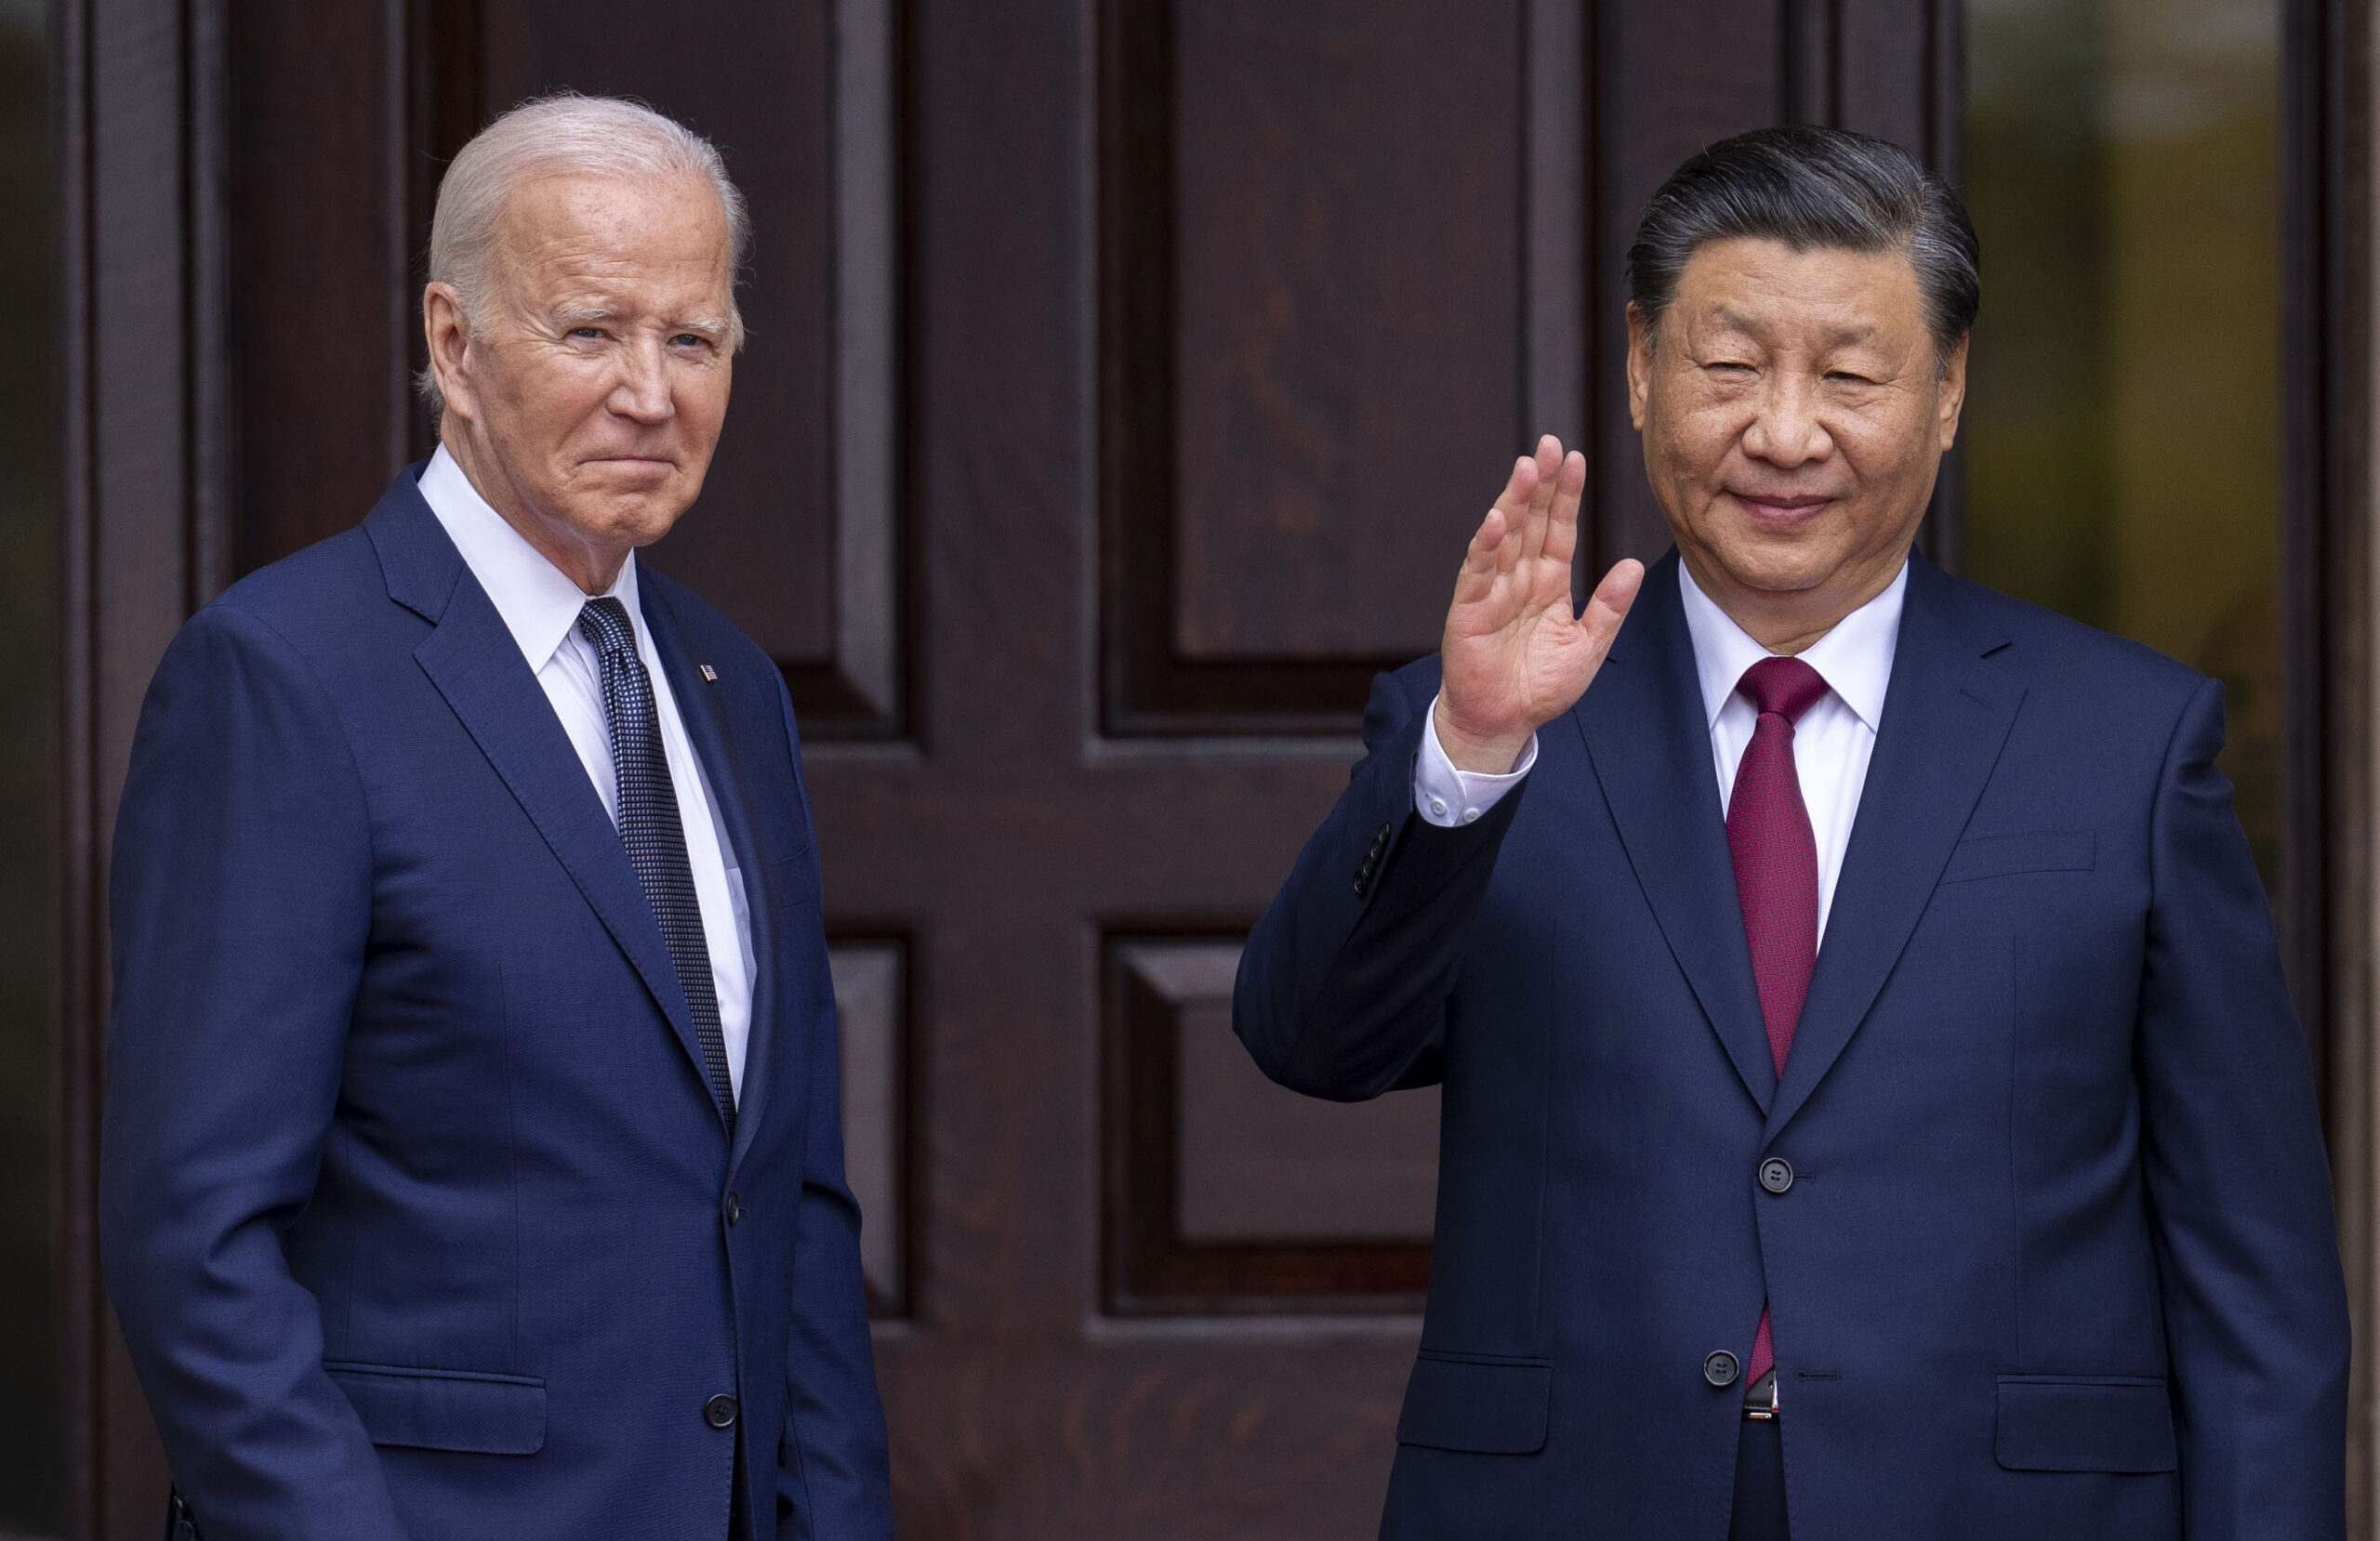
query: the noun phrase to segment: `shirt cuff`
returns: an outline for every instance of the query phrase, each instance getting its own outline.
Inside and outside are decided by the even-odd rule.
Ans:
[[[1514,769],[1507,773],[1492,774],[1461,770],[1452,764],[1435,732],[1434,701],[1414,770],[1414,805],[1417,812],[1428,823],[1440,827],[1455,827],[1477,821],[1530,771],[1538,755],[1537,738],[1533,732]]]

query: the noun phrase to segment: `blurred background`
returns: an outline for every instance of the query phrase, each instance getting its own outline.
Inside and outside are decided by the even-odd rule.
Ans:
[[[2358,1319],[2371,1324],[2370,22],[2349,0],[746,0],[671,8],[605,0],[0,0],[0,1536],[152,1537],[165,1477],[108,1314],[88,1224],[104,1020],[106,836],[140,688],[176,625],[239,574],[353,522],[430,437],[411,395],[421,254],[440,166],[494,112],[552,87],[638,94],[717,138],[755,207],[747,352],[721,457],[701,507],[651,558],[721,603],[780,661],[801,713],[825,857],[850,1131],[906,1537],[1349,1539],[1372,1534],[1428,1268],[1436,1117],[1428,1092],[1328,1108],[1263,1084],[1228,1034],[1236,945],[1342,782],[1368,677],[1434,647],[1451,564],[1512,453],[1548,429],[1589,452],[1596,563],[1664,546],[1620,397],[1620,254],[1645,196],[1699,144],[1765,122],[1832,122],[1897,138],[1963,189],[1983,242],[1986,283],[1964,429],[1923,539],[1954,571],[2155,646],[2226,681],[2233,776],[2320,1068]],[[2374,1534],[2359,1421],[2355,1534]]]

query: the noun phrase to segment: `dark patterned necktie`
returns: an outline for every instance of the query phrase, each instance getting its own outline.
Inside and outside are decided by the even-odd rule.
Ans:
[[[1739,762],[1726,815],[1726,833],[1764,1021],[1777,1074],[1782,1076],[1813,971],[1818,940],[1818,884],[1815,841],[1799,784],[1793,752],[1795,723],[1829,689],[1814,668],[1797,658],[1769,657],[1750,666],[1736,688],[1759,712],[1752,737]],[[1768,1308],[1765,1301],[1748,1371],[1748,1384],[1755,1384],[1775,1363]]]
[[[606,597],[589,600],[582,610],[578,628],[598,652],[602,688],[615,770],[619,834],[660,928],[692,1016],[713,1095],[728,1129],[734,1127],[734,1100],[707,941],[651,685],[625,607],[618,599]]]

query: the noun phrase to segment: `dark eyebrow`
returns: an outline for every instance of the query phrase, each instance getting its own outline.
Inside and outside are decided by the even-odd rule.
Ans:
[[[1873,341],[1878,330],[1872,325],[1858,324],[1831,327],[1825,334],[1826,341],[1832,346],[1851,346]],[[1721,306],[1712,313],[1712,319],[1723,326],[1765,340],[1768,330],[1760,323]]]

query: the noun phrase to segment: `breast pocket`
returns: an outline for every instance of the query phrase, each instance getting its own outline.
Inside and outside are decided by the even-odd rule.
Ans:
[[[1974,836],[1958,843],[1940,880],[1945,885],[2017,874],[2093,870],[2096,863],[2096,839],[2091,832],[2041,832]]]

